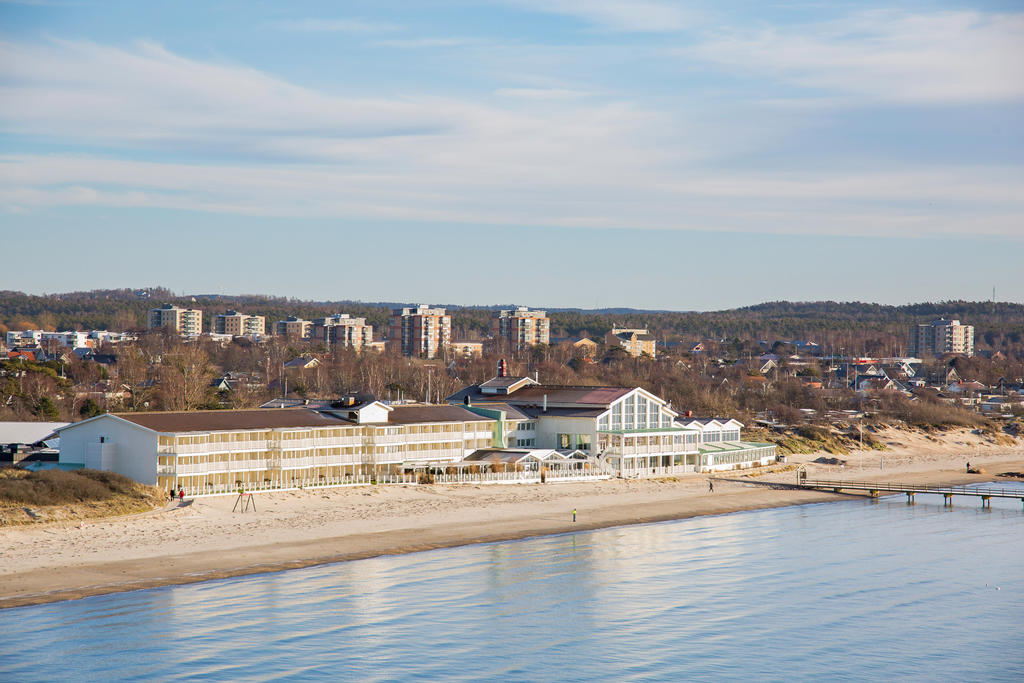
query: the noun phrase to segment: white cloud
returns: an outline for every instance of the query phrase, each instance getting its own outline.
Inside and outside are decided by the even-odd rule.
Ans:
[[[975,12],[945,12],[930,14],[911,14],[893,11],[871,11],[828,22],[752,31],[737,30],[720,33],[691,48],[679,49],[678,54],[719,64],[741,72],[767,76],[802,87],[863,98],[915,102],[962,102],[1007,100],[1024,98],[1024,14],[983,14]]]
[[[503,88],[495,91],[495,94],[501,97],[516,98],[530,100],[572,100],[590,96],[594,94],[586,91],[562,88]]]
[[[681,9],[678,5],[650,0],[507,0],[515,5],[528,8],[533,11],[577,17],[589,23],[603,28],[628,32],[672,32],[687,28],[695,22],[695,16],[693,12]]]
[[[720,120],[704,121],[594,94],[581,100],[573,88],[509,88],[497,102],[486,92],[480,100],[415,96],[366,98],[307,89],[246,67],[189,60],[148,42],[126,49],[75,42],[43,44],[0,43],[0,130],[61,144],[70,142],[108,149],[104,155],[30,154],[0,156],[0,204],[12,211],[54,206],[158,207],[259,216],[359,218],[454,222],[483,225],[533,225],[897,235],[926,234],[1019,234],[1024,208],[1022,169],[978,167],[886,168],[883,172],[838,170],[741,172],[702,162],[739,134]],[[117,158],[126,151],[148,153],[149,162]],[[157,161],[173,150],[175,162]]]
[[[409,39],[392,39],[375,41],[375,45],[386,47],[390,47],[406,49],[431,48],[442,47],[459,47],[471,45],[478,45],[480,41],[468,38],[413,38]]]
[[[275,25],[283,29],[296,31],[317,32],[366,33],[388,32],[402,29],[397,25],[388,23],[351,19],[329,19],[308,18],[304,19],[280,21]]]

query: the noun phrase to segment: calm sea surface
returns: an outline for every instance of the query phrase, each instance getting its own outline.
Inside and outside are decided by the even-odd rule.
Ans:
[[[1024,514],[1020,500],[993,500],[989,511],[972,499],[958,498],[953,509],[944,509],[940,497],[920,496],[913,507],[900,497],[784,508],[428,552],[0,611],[0,681],[184,680],[241,681],[282,680],[812,680],[1024,681]]]

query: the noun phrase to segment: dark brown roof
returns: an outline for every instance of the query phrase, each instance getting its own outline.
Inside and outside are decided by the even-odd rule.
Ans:
[[[388,417],[388,423],[399,424],[445,422],[489,421],[493,418],[483,417],[458,406],[442,405],[415,405],[413,406],[394,406]]]
[[[485,404],[489,401],[497,400],[514,406],[533,405],[542,405],[546,394],[549,406],[568,404],[573,407],[592,406],[590,407],[607,406],[616,400],[631,392],[634,388],[622,387],[541,385],[532,385],[521,388],[509,394],[485,394],[481,393],[479,384],[463,389],[445,399],[454,403],[463,403],[467,395],[474,404]]]
[[[594,408],[550,407],[545,411],[542,406],[523,406],[522,410],[531,418],[542,416],[591,418],[598,417],[608,410],[606,408]]]
[[[609,387],[533,385],[519,389],[504,399],[510,404],[533,403],[541,404],[546,396],[549,405],[556,404],[607,405],[631,392],[634,388],[618,387]]]
[[[115,413],[116,417],[129,421],[157,432],[195,432],[264,429],[296,427],[328,427],[345,426],[346,422],[325,416],[310,410],[301,408],[295,409],[212,410],[208,411],[123,413]]]
[[[525,419],[530,418],[521,407],[513,406],[503,402],[491,402],[487,400],[483,400],[478,404],[472,404],[469,408],[476,407],[492,410],[503,411],[507,414],[505,416],[506,420]]]

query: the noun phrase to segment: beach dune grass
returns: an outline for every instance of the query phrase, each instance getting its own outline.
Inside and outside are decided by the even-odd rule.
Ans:
[[[66,520],[134,513],[150,509],[165,502],[163,494],[153,487],[145,486],[116,473],[84,469],[72,471],[48,470],[32,472],[12,467],[0,468],[0,524],[6,525],[65,519]]]

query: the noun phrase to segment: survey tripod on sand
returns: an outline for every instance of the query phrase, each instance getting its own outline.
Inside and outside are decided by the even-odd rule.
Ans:
[[[249,511],[250,507],[254,511],[256,511],[255,501],[252,493],[246,493],[239,489],[238,497],[232,510],[232,512],[239,511],[243,513]]]

